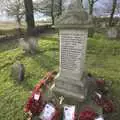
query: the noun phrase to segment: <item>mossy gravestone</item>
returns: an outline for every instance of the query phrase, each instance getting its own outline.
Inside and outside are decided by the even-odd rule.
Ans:
[[[38,41],[35,37],[32,37],[28,38],[21,38],[19,39],[19,43],[22,48],[26,53],[35,54],[38,50]]]
[[[24,65],[19,62],[17,62],[13,64],[11,70],[11,74],[12,78],[18,82],[22,82],[24,80],[25,70]]]

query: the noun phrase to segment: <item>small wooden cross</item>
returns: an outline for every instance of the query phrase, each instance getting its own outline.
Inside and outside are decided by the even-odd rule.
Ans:
[[[61,106],[62,102],[63,104],[64,98],[62,95],[60,98],[59,96],[60,102],[59,102]]]

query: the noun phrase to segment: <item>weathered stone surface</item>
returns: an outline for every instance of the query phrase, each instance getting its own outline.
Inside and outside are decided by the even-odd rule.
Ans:
[[[80,101],[84,100],[86,94],[87,88],[86,90],[85,86],[86,88],[85,83],[86,82],[83,76],[84,76],[84,71],[85,65],[84,67],[85,57],[86,49],[88,33],[87,30],[69,29],[64,29],[60,30],[60,54],[60,74],[58,78],[57,77],[56,86],[56,91],[62,92],[68,96],[75,97]]]
[[[72,0],[70,5],[69,5],[68,9],[65,10],[62,15],[58,18],[57,17],[55,23],[57,28],[86,28],[91,27],[91,19],[89,19],[88,13],[85,11],[84,10],[82,7],[81,1],[79,0]]]
[[[110,28],[108,28],[107,35],[109,39],[116,39],[117,37],[118,32],[116,28],[112,27]]]
[[[24,65],[19,62],[17,62],[13,64],[12,67],[11,71],[11,75],[13,79],[19,82],[22,82],[24,79],[25,70]]]
[[[19,43],[22,48],[26,53],[30,53],[34,54],[38,49],[38,40],[37,42],[36,38],[32,37],[28,38],[24,39],[24,38],[19,39]]]
[[[35,53],[38,49],[38,40],[37,42],[36,38],[32,37],[28,39],[28,41],[31,51],[31,53]]]
[[[63,14],[56,22],[56,27],[60,28],[59,32],[60,38],[60,68],[58,77],[56,79],[56,85],[54,89],[55,92],[57,92],[63,96],[66,97],[78,100],[79,101],[84,101],[85,98],[87,94],[87,87],[86,78],[84,74],[85,68],[85,63],[84,65],[85,60],[86,48],[87,44],[88,32],[88,27],[90,27],[91,26],[89,17],[88,15],[81,6],[81,4],[80,0],[73,0],[71,4],[70,4],[68,8]]]
[[[86,97],[88,88],[87,85],[85,74],[84,75],[85,69],[85,60],[86,50],[88,35],[88,28],[92,26],[91,23],[91,18],[89,19],[87,12],[85,12],[80,1],[81,0],[72,0],[68,7],[59,18],[59,19],[56,20],[56,27],[60,29],[59,31],[60,41],[60,68],[58,76],[56,77],[56,81],[54,91],[61,95],[70,99],[75,99],[79,101],[79,102],[84,101],[84,100]]]
[[[26,52],[30,52],[30,46],[28,42],[27,41],[26,42],[24,38],[20,38],[19,40],[19,44],[22,49]]]
[[[93,98],[93,95],[95,91],[97,86],[96,85],[96,80],[95,78],[91,76],[87,76],[86,79],[86,80],[88,83],[88,89],[89,87],[88,96],[87,94],[85,101],[84,98],[83,97],[85,96],[79,96],[81,95],[72,92],[72,91],[73,90],[69,91],[63,89],[61,90],[60,88],[56,87],[57,88],[56,91],[59,91],[55,93],[57,94],[55,94],[58,99],[61,95],[64,96],[65,99],[64,100],[62,104],[65,105],[63,104],[74,105],[76,106],[76,111],[80,111],[79,112],[84,110],[84,108],[88,107],[88,106],[94,109],[96,112],[97,113],[101,115],[103,114],[102,108],[100,106],[96,105],[92,98]],[[60,90],[62,92],[59,92]],[[67,98],[66,96],[67,94]],[[79,102],[78,100],[79,98]],[[83,99],[84,101],[82,101]],[[73,86],[74,88],[74,85]],[[81,93],[81,90],[80,91]]]
[[[86,48],[87,36],[87,30],[71,30],[65,29],[67,30],[60,30],[60,39],[61,47],[60,45],[61,49],[60,47],[61,53],[60,57],[61,59],[61,72],[63,72],[62,74],[71,78],[76,78],[76,77],[80,79],[81,79],[83,73],[85,57]]]

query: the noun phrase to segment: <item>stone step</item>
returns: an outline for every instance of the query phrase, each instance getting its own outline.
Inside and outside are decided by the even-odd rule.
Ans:
[[[76,86],[84,87],[84,85],[83,81],[73,79],[69,79],[66,77],[59,77],[58,79],[57,77],[56,83],[60,81],[62,82],[69,83],[73,85],[78,85]]]
[[[83,102],[85,98],[84,93],[83,91],[78,92],[80,93],[75,93],[71,91],[67,91],[63,89],[57,88],[55,86],[54,91],[55,92],[63,96],[63,94],[65,98],[66,97],[71,99],[75,99],[79,101],[79,102]]]
[[[80,91],[84,91],[84,88],[81,87],[77,85],[73,85],[69,83],[65,82],[67,83],[63,83],[60,81],[54,85],[58,88],[63,89],[67,91],[73,91],[75,93],[79,93]]]

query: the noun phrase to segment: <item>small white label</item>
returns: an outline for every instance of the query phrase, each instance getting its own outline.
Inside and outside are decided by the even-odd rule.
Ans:
[[[75,110],[75,106],[64,106],[64,120],[74,120]]]
[[[34,96],[34,100],[38,101],[40,97],[40,95],[39,94],[35,94]]]
[[[95,118],[95,120],[104,120],[104,118],[102,117],[97,117],[99,118]]]
[[[40,115],[40,119],[45,120],[52,120],[53,116],[55,115],[55,111],[56,111],[53,105],[51,104],[46,104],[41,116]]]
[[[102,95],[96,92],[96,94],[99,98],[100,100],[102,97]]]

